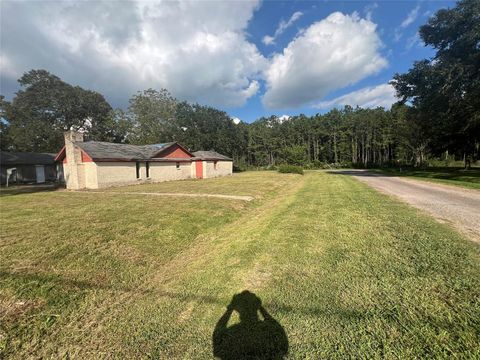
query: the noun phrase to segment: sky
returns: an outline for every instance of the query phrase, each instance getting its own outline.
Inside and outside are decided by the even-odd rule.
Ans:
[[[1,0],[0,5],[0,93],[10,100],[20,88],[17,81],[23,73],[32,69],[46,69],[71,84],[102,93],[113,107],[127,108],[130,97],[140,90],[166,88],[178,99],[212,106],[224,110],[234,119],[251,122],[263,116],[277,115],[286,117],[302,113],[311,115],[346,105],[368,107],[382,106],[389,108],[395,101],[393,88],[388,84],[394,74],[407,71],[415,60],[433,57],[434,51],[423,44],[418,35],[418,28],[439,9],[454,6],[454,1],[185,1],[19,1]]]

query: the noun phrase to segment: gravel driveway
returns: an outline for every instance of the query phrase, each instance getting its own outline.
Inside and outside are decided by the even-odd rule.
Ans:
[[[347,171],[337,171],[337,173],[354,176],[357,179],[386,194],[392,195],[406,202],[411,205],[428,213],[441,222],[446,222],[450,223],[462,232],[469,236],[473,241],[480,242],[480,191],[469,189],[463,189],[458,187],[436,184],[428,182],[371,173],[363,170],[349,170]]]

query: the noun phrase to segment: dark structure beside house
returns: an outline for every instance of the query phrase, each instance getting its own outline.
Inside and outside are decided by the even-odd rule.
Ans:
[[[8,152],[0,151],[0,184],[6,184],[7,178],[7,169],[16,169],[15,171],[11,171],[9,178],[9,184],[15,184],[55,182],[63,182],[63,167],[61,163],[55,162],[55,154],[45,153],[13,152]]]

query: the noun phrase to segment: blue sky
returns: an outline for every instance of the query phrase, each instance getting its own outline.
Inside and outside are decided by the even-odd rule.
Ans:
[[[323,113],[336,106],[347,104],[367,107],[388,106],[394,101],[393,90],[388,84],[394,73],[407,71],[415,60],[431,57],[434,51],[424,47],[417,35],[418,28],[439,8],[455,6],[454,1],[287,1],[197,2],[179,1],[161,2],[123,1],[17,2],[1,1],[1,94],[10,99],[19,88],[16,82],[23,72],[33,68],[45,68],[70,83],[101,92],[113,106],[125,108],[131,95],[146,88],[166,88],[179,99],[211,105],[225,110],[233,117],[250,122],[262,116]]]
[[[429,17],[441,8],[452,7],[456,4],[452,1],[335,1],[315,2],[293,1],[291,2],[264,2],[249,25],[248,32],[260,51],[266,56],[271,56],[272,52],[282,50],[296,35],[303,28],[323,19],[334,12],[339,11],[345,14],[351,14],[356,11],[361,17],[366,17],[370,11],[372,21],[377,25],[377,30],[383,45],[380,51],[388,61],[388,66],[377,74],[367,77],[352,85],[333,91],[326,96],[325,100],[329,100],[362,88],[387,83],[395,73],[407,71],[416,60],[432,57],[434,53],[432,49],[425,46],[416,35],[420,26],[426,23]],[[272,111],[262,106],[261,95],[250,98],[244,107],[227,109],[233,116],[250,121],[262,116],[270,116]],[[264,45],[261,40],[265,34],[273,34],[280,21],[287,19],[298,10],[303,14],[300,19],[287,29],[278,37],[275,45]],[[309,106],[303,106],[274,112],[278,115],[293,115],[301,113],[309,115],[328,111],[331,107],[320,109]],[[410,15],[414,15],[410,24],[401,27],[401,25]]]

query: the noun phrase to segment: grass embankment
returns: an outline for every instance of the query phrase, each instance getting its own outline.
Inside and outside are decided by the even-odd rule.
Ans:
[[[289,342],[289,358],[402,357],[475,357],[480,355],[480,278],[480,249],[445,225],[441,225],[407,206],[378,193],[350,177],[319,172],[307,172],[305,176],[261,173],[245,173],[218,181],[232,181],[238,194],[251,195],[261,187],[267,196],[253,203],[214,199],[126,197],[119,194],[46,193],[2,197],[2,236],[0,296],[3,353],[14,358],[76,356],[83,358],[113,357],[136,358],[212,358],[212,332],[234,293],[247,289],[261,297],[265,309],[283,326]],[[278,188],[270,188],[273,179]],[[235,313],[231,322],[239,321]]]
[[[396,168],[394,169],[382,169],[381,172],[395,176],[400,176],[440,183],[476,189],[480,189],[480,168],[473,168],[469,170],[465,170],[462,168],[445,168],[438,168],[416,169],[409,168],[400,170]]]

